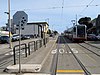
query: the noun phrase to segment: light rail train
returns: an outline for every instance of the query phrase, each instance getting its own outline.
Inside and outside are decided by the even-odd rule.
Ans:
[[[67,30],[66,36],[74,42],[75,41],[83,41],[87,40],[87,34],[86,29],[87,29],[86,25],[76,25],[71,28]]]

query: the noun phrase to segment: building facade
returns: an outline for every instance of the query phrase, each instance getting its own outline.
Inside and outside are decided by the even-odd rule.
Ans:
[[[35,37],[39,37],[43,38],[44,36],[44,32],[46,34],[48,29],[48,25],[47,22],[38,22],[34,23],[26,23],[28,24],[23,27],[25,28],[21,30],[21,34],[26,35],[33,35]],[[16,34],[19,34],[19,30],[16,30]]]
[[[100,34],[100,16],[99,14],[96,20],[96,29],[98,34]]]

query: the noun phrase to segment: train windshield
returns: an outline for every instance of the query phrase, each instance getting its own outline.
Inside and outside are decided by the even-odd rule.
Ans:
[[[80,37],[84,37],[85,35],[85,26],[77,26],[77,36]]]

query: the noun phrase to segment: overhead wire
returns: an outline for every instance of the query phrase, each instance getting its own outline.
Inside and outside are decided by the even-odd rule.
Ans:
[[[86,5],[86,6],[79,14],[83,13],[91,4],[94,0],[92,0],[89,2],[90,3]],[[97,6],[99,5],[94,5]]]
[[[63,20],[63,12],[64,12],[64,0],[62,0],[62,6],[61,6],[61,24],[63,24],[63,22],[64,20]],[[62,25],[63,26],[63,25]]]
[[[68,6],[64,6],[64,4],[62,3],[63,6],[59,7],[56,6],[47,8],[40,8],[28,9],[19,9],[20,10],[26,11],[37,10],[41,10],[45,9],[43,10],[48,9],[60,9],[63,8],[61,9],[69,8],[73,8],[74,6],[74,8],[88,6],[86,7],[93,6],[100,6],[100,4],[96,5],[76,5]],[[17,11],[18,9],[15,10],[15,9],[10,10],[13,11]],[[0,8],[0,12],[2,11],[6,11],[1,9]],[[63,10],[62,11],[63,13]]]
[[[61,12],[61,16],[63,20],[63,12],[64,4],[64,0],[62,2],[61,10],[62,8]]]

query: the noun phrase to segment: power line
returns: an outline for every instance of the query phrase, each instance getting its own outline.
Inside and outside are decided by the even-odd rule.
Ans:
[[[64,6],[64,0],[62,0],[61,12],[61,17],[62,21],[61,19],[61,25],[63,22],[63,18]],[[63,25],[62,24],[62,26],[63,26]]]
[[[61,14],[62,19],[63,17],[63,12],[64,4],[64,0],[62,1],[62,5],[61,10],[62,8]]]
[[[93,0],[87,5],[89,5],[95,0]]]
[[[78,14],[80,14],[86,10],[91,4],[94,0],[92,0],[92,2],[91,0],[87,6],[86,4],[86,7]],[[97,4],[96,6],[98,6]]]
[[[19,10],[23,11],[21,10],[25,11],[38,10],[39,10],[52,9],[58,9],[62,8],[63,9],[67,8],[71,8],[75,7],[73,8],[82,7],[87,6],[85,7],[94,6],[100,6],[100,4],[96,5],[76,5],[68,6],[64,6],[63,2],[61,7],[54,6],[54,7],[43,8],[39,8],[29,9],[19,9]],[[1,9],[0,8],[0,12],[3,11],[3,13],[7,10]],[[10,11],[17,11],[18,9],[14,10],[16,9]]]
[[[87,6],[87,5],[73,5],[71,6],[66,6],[63,8],[70,8],[74,7],[74,8]],[[89,6],[100,6],[98,5],[88,5]]]

